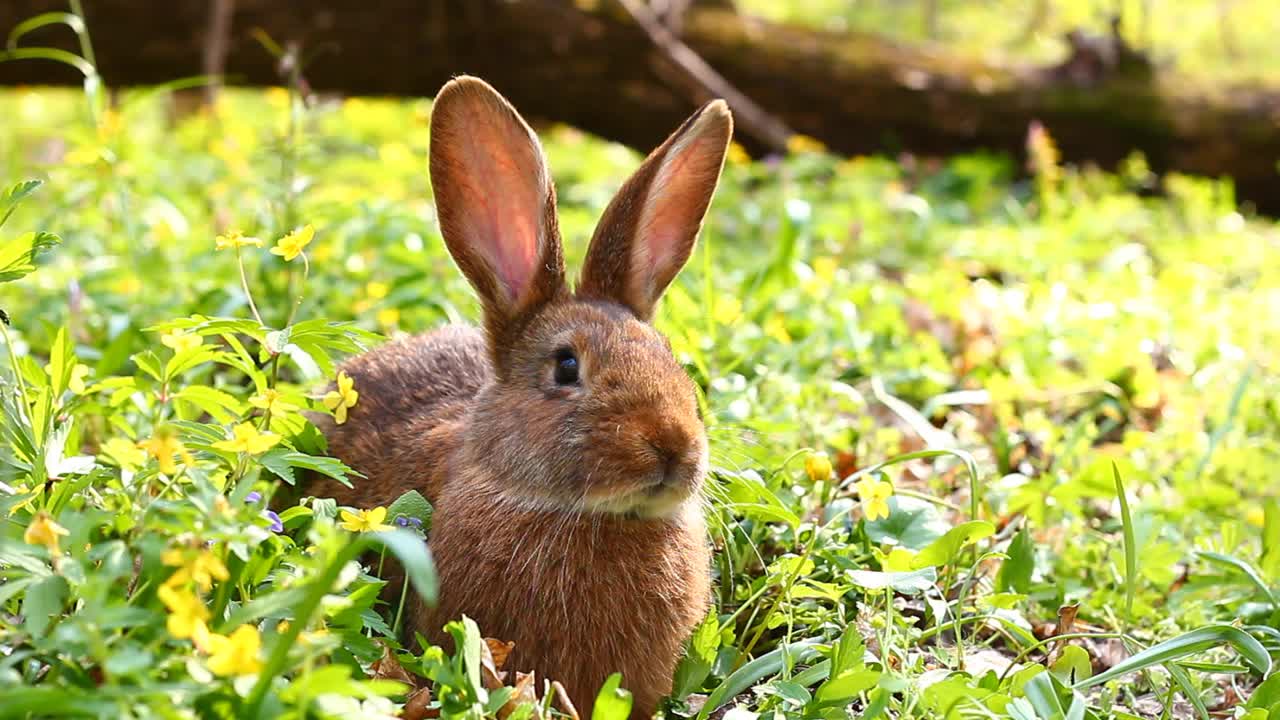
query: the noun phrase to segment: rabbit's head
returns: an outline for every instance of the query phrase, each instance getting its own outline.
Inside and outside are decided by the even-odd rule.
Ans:
[[[481,476],[499,484],[503,496],[529,506],[658,517],[674,514],[697,491],[707,468],[707,441],[693,384],[673,356],[668,340],[649,324],[656,302],[688,259],[718,179],[731,134],[732,118],[722,100],[706,104],[645,160],[606,209],[592,239],[576,290],[567,286],[552,182],[537,136],[503,97],[481,80],[462,76],[448,83],[436,98],[431,126],[430,173],[442,233],[450,252],[481,300],[495,381],[477,397],[469,425],[464,431],[465,456]]]

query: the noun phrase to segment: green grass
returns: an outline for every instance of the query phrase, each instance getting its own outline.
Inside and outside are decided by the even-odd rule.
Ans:
[[[1016,182],[1008,160],[976,155],[911,168],[883,159],[843,160],[809,152],[779,161],[728,165],[695,258],[664,299],[657,322],[705,394],[713,451],[714,611],[692,641],[667,716],[708,718],[725,704],[735,717],[916,718],[1194,717],[1228,709],[1251,720],[1280,717],[1278,681],[1263,682],[1247,715],[1242,705],[1280,650],[1280,496],[1274,471],[1280,447],[1280,227],[1239,213],[1228,183],[1166,177],[1164,198],[1144,197],[1150,178],[1136,157],[1121,175],[1043,167],[1038,182]],[[285,90],[227,93],[217,111],[173,120],[165,96],[126,92],[119,107],[90,120],[80,95],[33,88],[0,94],[0,178],[41,180],[0,231],[0,306],[11,316],[0,364],[0,717],[387,717],[406,696],[384,653],[420,682],[429,677],[445,715],[480,717],[511,697],[477,684],[480,628],[457,623],[458,655],[406,647],[397,642],[398,604],[378,601],[377,565],[351,565],[359,550],[331,502],[313,501],[281,513],[283,532],[274,531],[260,501],[305,468],[341,474],[298,409],[324,410],[321,393],[335,362],[386,335],[477,317],[477,305],[438,237],[426,169],[428,103],[352,99],[304,108]],[[542,133],[558,186],[569,263],[579,263],[595,219],[638,156],[562,127]],[[305,269],[257,247],[215,251],[215,238],[236,228],[268,245],[304,223],[315,227]],[[435,583],[414,528],[363,537],[407,561],[424,593]],[[280,438],[257,455],[225,442],[239,423]],[[867,519],[869,481],[892,483],[888,517]],[[55,233],[62,242],[20,268],[36,231]],[[628,703],[610,690],[597,717],[619,717]],[[1079,610],[1054,641],[1046,635],[1067,605]],[[269,387],[293,408],[249,404]],[[425,514],[413,503],[391,508],[390,520]],[[200,615],[215,638],[183,636]],[[50,520],[68,531],[51,553]]]

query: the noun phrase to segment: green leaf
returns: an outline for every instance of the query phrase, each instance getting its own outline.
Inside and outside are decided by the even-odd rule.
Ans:
[[[963,523],[951,529],[920,552],[912,561],[912,568],[917,570],[929,567],[947,566],[955,562],[964,548],[972,543],[990,536],[995,533],[995,526],[991,522],[978,520]]]
[[[700,689],[710,672],[720,645],[720,631],[719,620],[713,607],[709,614],[698,626],[685,644],[685,654],[676,669],[673,685],[672,697],[681,700]]]
[[[431,504],[416,490],[409,490],[403,494],[388,507],[387,517],[393,521],[398,517],[403,516],[409,518],[415,518],[421,522],[421,528],[424,532],[430,529],[434,510]]]
[[[831,677],[819,687],[815,694],[815,698],[819,706],[844,706],[862,693],[876,686],[883,673],[878,670],[863,667],[859,669],[845,672]]]
[[[37,190],[44,182],[40,180],[30,180],[17,183],[9,187],[3,195],[0,195],[0,212],[6,212],[19,204]]]
[[[771,687],[776,694],[783,699],[784,703],[797,707],[803,707],[812,701],[812,695],[805,687],[795,682],[791,681],[778,680],[772,683]]]
[[[919,499],[894,495],[889,500],[890,516],[865,523],[867,537],[875,544],[894,544],[913,550],[920,550],[944,534],[948,528],[946,521],[942,518],[933,504]]]
[[[1126,617],[1132,618],[1132,610],[1137,581],[1137,550],[1133,522],[1126,494],[1117,464],[1113,461],[1112,468],[1116,494],[1120,505],[1123,530],[1125,562],[1125,585]]]
[[[428,547],[421,537],[414,533],[404,530],[393,530],[366,534],[371,541],[383,545],[394,554],[401,563],[416,592],[430,606],[434,606],[438,596],[438,579]]]
[[[1050,673],[1042,673],[1032,678],[1025,684],[1024,691],[1027,699],[1033,707],[1038,717],[1042,720],[1060,720],[1065,718],[1066,714]]]
[[[300,468],[317,472],[337,480],[350,487],[350,483],[347,479],[347,474],[355,474],[353,470],[336,458],[318,457],[308,455],[281,447],[275,447],[259,457],[259,462],[268,470],[290,484],[296,484],[292,468]]]
[[[175,400],[180,400],[191,404],[202,412],[206,413],[219,423],[231,423],[243,415],[246,405],[234,396],[230,394],[205,385],[191,385],[183,388],[171,397]]]
[[[1035,567],[1035,544],[1027,530],[1024,526],[1014,537],[1006,551],[1007,557],[1002,563],[996,579],[997,593],[1015,593],[1024,595],[1029,592]]]
[[[162,375],[158,358],[152,350],[147,350],[132,356],[133,361],[138,368],[157,381],[162,381]]]
[[[68,340],[65,326],[59,328],[50,351],[50,359],[48,369],[48,373],[50,380],[50,386],[55,397],[60,397],[67,387],[75,361],[73,350]]]
[[[49,575],[30,585],[23,599],[22,611],[25,631],[32,636],[39,638],[43,637],[54,616],[62,613],[70,587],[61,575]]]
[[[1262,675],[1269,673],[1271,666],[1270,656],[1265,649],[1256,639],[1234,626],[1221,624],[1202,627],[1148,648],[1132,656],[1101,673],[1074,685],[1078,689],[1088,688],[1127,674],[1180,659],[1220,645],[1231,645],[1249,665]]]
[[[1084,680],[1092,675],[1092,662],[1087,651],[1077,645],[1066,645],[1061,651],[1056,661],[1048,668],[1060,680],[1067,685]]]
[[[1280,578],[1280,501],[1272,499],[1264,501],[1264,520],[1262,536],[1262,544],[1263,552],[1259,564],[1266,577],[1273,578]]]
[[[1280,673],[1276,673],[1262,682],[1254,691],[1245,707],[1250,708],[1270,708],[1280,703]]]
[[[930,567],[908,572],[848,571],[849,579],[857,586],[866,590],[877,591],[891,588],[896,592],[903,594],[913,595],[925,592],[936,585],[937,575],[935,568]]]
[[[57,236],[46,232],[29,232],[0,245],[0,282],[10,282],[26,276],[35,270],[34,262],[38,254],[54,247],[62,241]]]
[[[1242,575],[1252,583],[1268,601],[1274,610],[1280,610],[1280,601],[1261,575],[1260,571],[1251,564],[1243,560],[1222,553],[1202,551],[1197,553],[1198,556],[1218,566]]]
[[[728,676],[709,696],[697,716],[697,720],[705,720],[713,712],[764,678],[777,674],[784,667],[808,661],[819,654],[818,640],[808,640],[797,643],[785,644],[774,650],[746,663]]]
[[[609,676],[599,691],[595,700],[591,716],[593,720],[628,720],[633,703],[632,693],[621,687],[622,675],[615,672]]]

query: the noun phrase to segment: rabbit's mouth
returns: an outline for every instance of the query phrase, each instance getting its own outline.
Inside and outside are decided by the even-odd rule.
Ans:
[[[678,461],[666,461],[658,463],[646,477],[637,478],[638,482],[605,488],[600,493],[588,493],[585,504],[587,509],[592,512],[627,515],[643,518],[660,518],[673,516],[692,498],[696,496],[706,470],[705,456],[700,454],[694,458]]]

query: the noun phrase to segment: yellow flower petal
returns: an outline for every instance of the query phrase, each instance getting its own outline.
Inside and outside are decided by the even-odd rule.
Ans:
[[[809,455],[805,460],[805,471],[809,478],[814,482],[821,482],[829,479],[832,472],[832,465],[828,455],[824,452],[817,452]]]
[[[56,555],[60,554],[59,537],[68,535],[69,531],[55,522],[47,512],[41,510],[33,519],[31,523],[24,532],[23,539],[27,544],[44,546],[51,554]]]
[[[258,673],[263,666],[258,657],[261,646],[261,639],[258,629],[251,625],[241,625],[228,637],[209,635],[208,642],[211,652],[208,664],[210,671],[219,676],[245,675]]]

